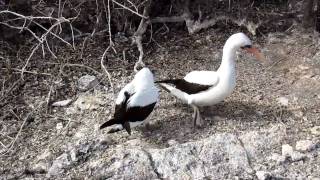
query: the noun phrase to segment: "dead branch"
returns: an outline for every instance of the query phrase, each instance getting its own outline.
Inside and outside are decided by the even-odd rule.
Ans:
[[[74,48],[74,38],[73,29],[70,21],[75,18],[69,18],[67,19],[61,16],[58,17],[58,18],[42,16],[25,16],[21,14],[12,11],[6,10],[3,11],[0,11],[0,14],[9,14],[19,17],[13,19],[18,20],[20,19],[24,21],[22,26],[17,25],[13,25],[9,24],[10,20],[9,20],[5,22],[0,22],[0,24],[2,24],[10,28],[18,29],[21,31],[25,30],[29,32],[38,42],[32,49],[32,50],[29,56],[26,60],[25,64],[21,70],[21,78],[23,78],[23,75],[30,60],[34,54],[39,48],[41,45],[43,57],[45,54],[44,46],[48,47],[46,48],[55,59],[57,57],[51,49],[48,43],[48,38],[47,38],[49,34],[52,35],[60,40],[64,43]],[[57,35],[57,33],[52,32],[55,27],[57,27],[62,31],[61,23],[69,23],[73,38],[72,37],[73,42],[72,45]],[[28,28],[27,24],[29,24],[33,23],[45,31],[46,32],[41,35],[41,37],[38,36],[32,31]],[[42,26],[40,23],[36,22],[36,20],[41,20],[39,19],[44,20],[43,19],[52,21],[56,22],[49,28],[48,29]]]
[[[107,57],[107,53],[111,47],[112,46],[108,46],[104,52],[101,58],[100,65],[101,63],[101,69],[102,67],[103,71],[108,78],[114,97],[115,95],[114,87],[112,82],[112,78],[110,74],[106,68],[104,64],[105,62],[106,57],[107,59],[106,55]]]
[[[10,143],[5,151],[1,154],[0,155],[1,156],[7,153],[11,150],[12,150],[16,142],[20,135],[25,124],[31,115],[33,115],[34,112],[41,107],[43,103],[39,103],[41,104],[36,108],[34,108],[31,112],[30,111],[24,119],[22,125],[20,127],[18,132],[15,137]],[[20,117],[15,113],[12,110],[11,113],[20,121],[21,121]]]
[[[138,67],[140,66],[144,67],[145,65],[143,62],[143,57],[144,55],[142,43],[142,37],[144,33],[145,33],[149,24],[150,24],[150,21],[151,20],[142,18],[140,22],[139,26],[137,30],[134,34],[132,38],[133,42],[132,43],[136,44],[138,48],[139,53],[139,57],[137,62],[135,63],[134,70],[136,72],[138,71]],[[151,9],[152,0],[148,1],[148,4],[145,5],[143,12],[143,16],[148,17],[149,15],[150,7]]]
[[[190,35],[198,32],[203,29],[206,29],[216,24],[217,22],[222,21],[229,21],[239,26],[243,26],[247,28],[247,30],[253,35],[257,34],[256,33],[256,29],[261,25],[261,22],[257,23],[257,24],[247,20],[246,18],[241,20],[228,16],[223,16],[225,15],[215,17],[210,19],[202,20],[202,13],[200,9],[199,10],[199,18],[195,20],[194,20],[191,12],[189,7],[190,1],[186,0],[182,6],[183,11],[182,15],[178,16],[166,17],[157,17],[150,19],[151,23],[166,23],[181,22],[185,22],[186,26]]]
[[[118,1],[112,0],[112,2],[129,11],[133,13],[134,14],[135,14],[140,17],[144,19],[148,19],[148,17],[147,17],[143,14],[144,15],[138,14],[140,13],[136,10],[137,11],[134,11],[131,9],[125,6],[120,3],[116,2]]]

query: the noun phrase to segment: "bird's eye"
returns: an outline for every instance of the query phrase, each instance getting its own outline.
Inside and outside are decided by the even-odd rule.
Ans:
[[[246,45],[244,46],[240,47],[243,49],[252,48],[252,45]]]

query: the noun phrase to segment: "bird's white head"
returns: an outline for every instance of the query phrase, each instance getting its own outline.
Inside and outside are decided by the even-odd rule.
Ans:
[[[230,36],[226,42],[225,45],[226,48],[231,48],[235,50],[237,50],[243,47],[250,46],[252,46],[252,42],[251,41],[245,34],[240,32],[241,33],[237,33]]]
[[[234,52],[240,49],[240,48],[255,56],[258,60],[264,60],[264,57],[257,48],[253,47],[252,44],[251,40],[245,34],[240,32],[241,33],[237,33],[230,36],[226,42],[224,47],[224,51],[234,51]]]
[[[153,74],[150,70],[150,69],[145,67],[143,68],[139,71],[137,73],[134,78],[135,82],[136,80],[138,84],[152,84],[154,83],[154,79]]]

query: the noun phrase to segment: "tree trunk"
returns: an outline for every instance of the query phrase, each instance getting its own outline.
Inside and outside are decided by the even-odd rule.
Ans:
[[[303,2],[302,9],[303,17],[302,22],[302,26],[305,28],[314,28],[316,24],[315,25],[316,19],[316,12],[314,11],[317,1],[313,0],[304,0]]]

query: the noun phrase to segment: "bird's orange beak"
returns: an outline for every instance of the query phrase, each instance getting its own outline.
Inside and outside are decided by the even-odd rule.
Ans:
[[[256,58],[257,59],[261,61],[265,61],[266,60],[264,56],[260,51],[260,50],[254,47],[249,47],[251,48],[244,48],[244,50],[251,54],[253,54]]]

